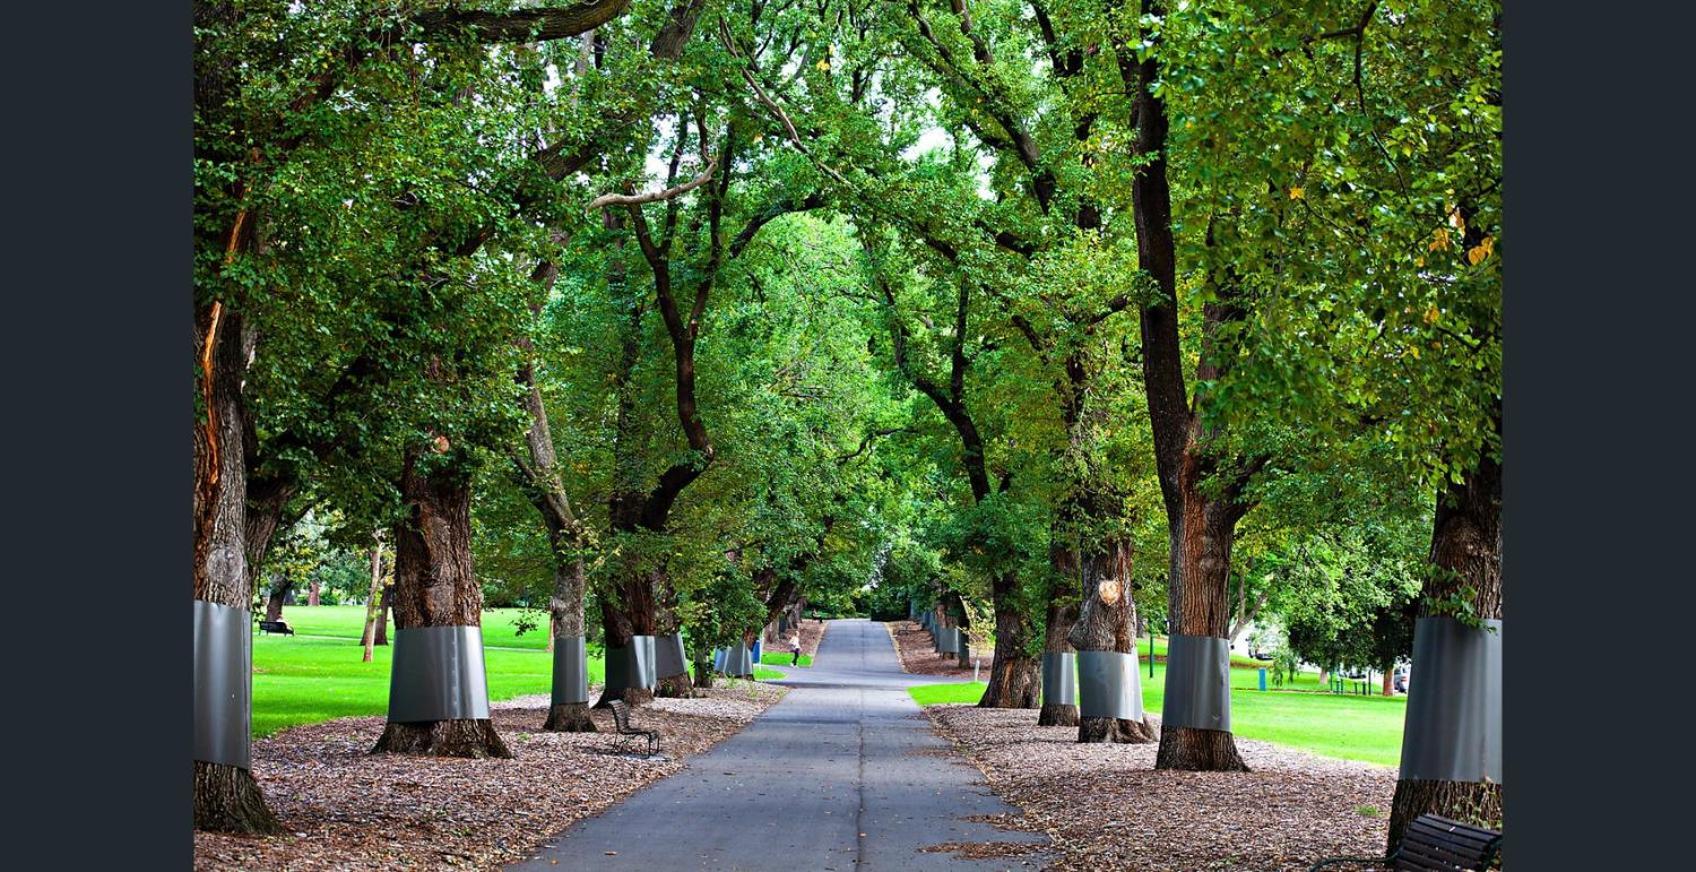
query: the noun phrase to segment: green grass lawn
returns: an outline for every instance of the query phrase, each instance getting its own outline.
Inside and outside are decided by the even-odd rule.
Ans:
[[[761,664],[789,667],[793,658],[793,652],[779,651],[762,651]],[[799,667],[811,667],[813,658],[809,655],[802,654],[799,663]]]
[[[1332,757],[1390,765],[1398,764],[1406,703],[1404,697],[1359,696],[1285,690],[1258,691],[1256,670],[1232,669],[1232,731],[1244,737],[1277,743]],[[910,687],[909,694],[921,705],[977,702],[986,686],[982,681]],[[1145,710],[1158,715],[1163,701],[1164,664],[1156,664],[1151,680],[1144,661],[1141,675]],[[1317,675],[1305,672],[1297,678],[1296,687],[1319,690]]]
[[[261,737],[291,726],[342,717],[386,714],[392,647],[375,647],[373,662],[362,662],[359,642],[365,615],[364,606],[285,607],[284,616],[298,636],[257,635],[254,639],[253,734]],[[524,611],[517,609],[487,609],[483,615],[484,655],[490,701],[550,692],[552,657],[546,651],[546,624],[518,635],[514,624]],[[588,665],[589,681],[596,685],[604,681],[603,653],[591,645]],[[755,667],[759,681],[785,677],[777,670]],[[787,664],[791,655],[782,654],[782,664]]]
[[[523,648],[541,651],[546,649],[548,627],[545,613],[514,608],[484,609],[482,620],[484,643],[486,647]],[[358,640],[362,634],[365,615],[365,606],[285,607],[283,616],[297,634],[309,636],[332,636]],[[517,633],[516,622],[526,614],[539,625],[521,634]],[[387,630],[392,634],[394,628],[391,616]]]

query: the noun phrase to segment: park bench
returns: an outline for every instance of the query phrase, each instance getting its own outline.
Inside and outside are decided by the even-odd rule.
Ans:
[[[259,623],[259,628],[262,633],[280,633],[294,636],[294,632],[286,621],[279,620],[275,621],[261,620]]]
[[[660,739],[658,731],[638,729],[632,726],[629,720],[629,705],[621,700],[614,700],[609,704],[614,716],[616,732],[623,740],[626,747],[631,740],[639,737],[646,738],[648,745],[648,756],[653,756],[658,752]]]
[[[1501,833],[1452,820],[1435,814],[1426,814],[1418,817],[1405,830],[1401,840],[1386,858],[1341,857],[1324,859],[1312,866],[1309,872],[1343,863],[1370,864],[1401,872],[1454,872],[1458,870],[1484,870],[1492,868],[1500,853],[1502,841]]]

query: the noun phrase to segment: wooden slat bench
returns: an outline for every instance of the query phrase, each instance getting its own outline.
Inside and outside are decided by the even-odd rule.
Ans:
[[[263,620],[259,622],[259,628],[262,633],[280,633],[293,636],[294,632],[287,622],[279,620],[275,621]]]
[[[1367,864],[1400,872],[1456,872],[1460,870],[1488,870],[1494,865],[1501,851],[1502,833],[1467,824],[1434,814],[1424,814],[1414,820],[1404,832],[1401,840],[1386,858],[1337,857],[1321,860],[1310,868],[1310,872],[1344,863]]]
[[[630,740],[637,738],[646,738],[648,743],[648,756],[654,756],[659,750],[660,734],[653,730],[645,730],[633,727],[629,720],[629,705],[621,700],[612,700],[610,705],[614,718],[617,735],[621,736],[626,746]]]

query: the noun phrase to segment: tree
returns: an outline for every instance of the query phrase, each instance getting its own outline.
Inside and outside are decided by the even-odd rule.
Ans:
[[[253,579],[281,509],[299,480],[292,475],[248,475],[260,462],[242,377],[262,335],[254,321],[269,285],[264,261],[287,241],[276,233],[263,202],[270,176],[284,168],[291,153],[312,138],[310,126],[287,123],[319,113],[350,75],[384,53],[396,34],[461,34],[469,26],[496,41],[580,32],[623,13],[627,0],[589,1],[558,10],[431,11],[412,21],[388,19],[371,34],[362,14],[291,17],[279,4],[205,2],[195,4],[196,50],[195,66],[196,250],[194,326],[197,410],[195,423],[194,600],[209,619],[196,628],[236,623],[223,609],[246,610],[251,598]],[[245,734],[212,751],[212,734],[244,733],[245,694],[237,693],[234,706],[208,699],[208,718],[199,720],[209,741],[197,744],[195,767],[195,820],[197,828],[271,833],[278,828],[247,768]],[[247,645],[221,647],[197,634],[209,656],[196,664],[246,675]],[[291,49],[299,45],[330,45],[330,52],[310,52],[324,64],[295,64]],[[260,31],[284,37],[284,51],[272,55],[276,40],[255,38]],[[197,675],[196,687],[211,686]]]

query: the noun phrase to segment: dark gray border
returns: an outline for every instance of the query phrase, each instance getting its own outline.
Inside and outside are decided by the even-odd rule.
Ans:
[[[34,751],[11,759],[11,782],[28,786],[28,800],[7,823],[25,837],[8,844],[5,858],[16,868],[62,868],[91,834],[122,847],[125,865],[182,869],[191,866],[192,652],[188,528],[193,470],[188,435],[193,399],[189,384],[192,28],[190,4],[91,4],[68,9],[50,3],[7,9],[10,135],[1,146],[8,172],[9,252],[0,357],[6,373],[4,446],[15,502],[6,527],[14,610],[6,643],[31,665],[13,671],[10,686],[26,716],[12,726]],[[122,810],[93,821],[91,809]]]
[[[1657,868],[1679,854],[1688,781],[1674,771],[1687,755],[1676,727],[1647,731],[1608,715],[1622,707],[1669,706],[1681,698],[1691,643],[1680,625],[1689,613],[1690,462],[1687,389],[1696,305],[1690,290],[1691,159],[1683,120],[1694,9],[1686,4],[1511,0],[1504,25],[1505,305],[1504,614],[1516,627],[1504,657],[1504,800],[1515,866],[1528,869]]]
[[[1688,292],[1688,173],[1678,93],[1696,10],[1673,4],[1509,0],[1507,34],[1507,342],[1507,589],[1516,627],[1514,647],[1505,653],[1506,760],[1514,785],[1507,802],[1516,858],[1528,868],[1651,866],[1680,831],[1678,794],[1659,789],[1668,767],[1606,748],[1574,755],[1575,733],[1606,741],[1612,728],[1574,710],[1574,688],[1598,688],[1596,701],[1671,699],[1687,646],[1681,633],[1635,630],[1641,613],[1688,614],[1680,573],[1688,489],[1656,471],[1684,472],[1683,446],[1664,442],[1684,417],[1677,396],[1696,307]],[[179,621],[189,559],[184,531],[191,469],[183,427],[193,400],[184,384],[189,262],[190,6],[110,3],[86,7],[74,54],[100,63],[67,63],[63,40],[20,40],[13,50],[15,68],[42,71],[12,96],[29,135],[7,140],[15,190],[14,214],[29,218],[10,269],[16,290],[7,299],[9,402],[46,426],[9,428],[6,446],[34,458],[105,456],[120,435],[125,455],[159,462],[108,464],[21,463],[14,470],[31,502],[15,558],[20,576],[76,584],[76,601],[120,603],[124,621],[158,629],[129,640],[119,661],[106,644],[67,644],[76,622],[104,620],[88,615],[12,625],[9,642],[53,654],[45,673],[18,677],[42,710],[71,712],[52,726],[59,743],[77,753],[22,757],[12,765],[34,792],[14,825],[33,836],[8,848],[10,859],[45,867],[64,862],[64,846],[88,837],[87,817],[64,811],[85,805],[95,784],[102,804],[125,809],[101,821],[101,836],[124,845],[126,861],[145,868],[189,866],[190,632]],[[158,511],[136,511],[100,528],[101,548],[91,548],[88,525],[64,523],[89,511],[91,494],[117,494]],[[14,33],[59,32],[64,12],[53,5],[11,9]],[[162,712],[125,720],[124,745],[183,750],[182,756],[117,752],[109,712]],[[1621,636],[1668,671],[1623,669],[1610,653]],[[64,354],[68,334],[42,326],[63,323],[67,301],[77,306],[76,345],[88,353]],[[1569,839],[1570,832],[1627,832],[1627,839]],[[106,676],[97,699],[86,692],[88,675]]]

